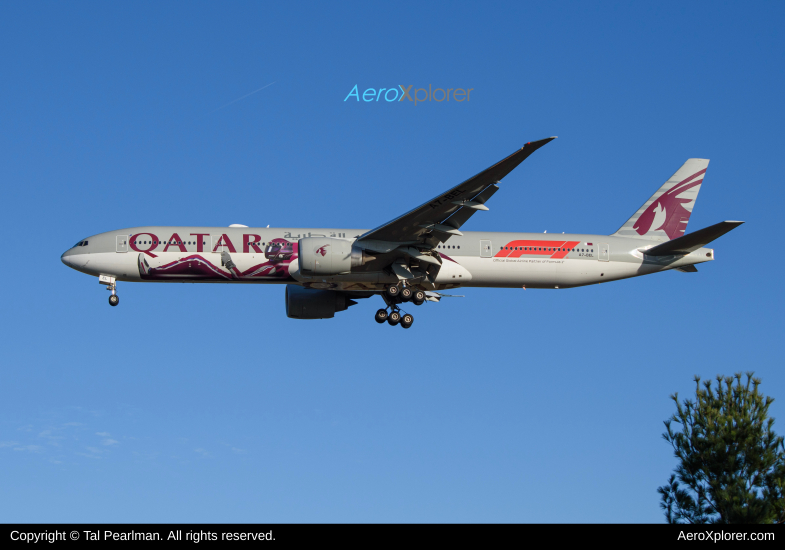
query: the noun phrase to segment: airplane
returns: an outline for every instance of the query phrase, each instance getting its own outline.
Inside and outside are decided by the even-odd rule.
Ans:
[[[415,318],[401,307],[441,301],[445,290],[473,287],[541,289],[564,289],[608,282],[670,270],[697,272],[695,265],[715,259],[714,250],[705,246],[745,222],[727,220],[691,233],[685,231],[710,160],[691,157],[612,235],[482,232],[461,231],[462,227],[476,213],[489,211],[488,201],[500,188],[501,180],[540,147],[557,138],[551,137],[529,143],[497,163],[433,199],[372,230],[333,228],[253,228],[235,223],[227,228],[145,226],[106,232],[87,237],[61,255],[62,262],[73,269],[94,276],[111,291],[109,302],[114,307],[120,302],[116,291],[118,282],[285,284],[285,314],[294,319],[328,319],[356,304],[356,300],[380,295],[386,305],[375,313],[375,321],[410,328]]]

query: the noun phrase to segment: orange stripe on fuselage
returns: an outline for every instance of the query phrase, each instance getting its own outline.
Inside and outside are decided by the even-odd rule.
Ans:
[[[573,248],[580,243],[576,241],[515,240],[505,245],[505,249],[499,251],[494,257],[503,257],[518,258],[525,255],[548,256],[554,259],[563,259],[569,253],[569,249]],[[562,250],[554,250],[560,248]],[[516,246],[519,249],[515,250]]]

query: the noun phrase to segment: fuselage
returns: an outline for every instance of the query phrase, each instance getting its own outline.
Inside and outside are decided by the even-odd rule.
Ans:
[[[298,284],[313,288],[328,288],[347,291],[380,291],[390,284],[397,284],[399,277],[388,268],[390,257],[377,265],[372,261],[348,272],[330,276],[306,276],[301,273],[298,258],[298,242],[300,238],[327,237],[353,241],[368,230],[345,229],[173,227],[149,226],[110,231],[85,238],[60,257],[66,265],[86,274],[112,277],[119,281],[137,282]],[[715,259],[713,249],[702,248],[685,255],[671,256],[647,256],[644,252],[662,241],[613,236],[578,234],[467,232],[453,237],[437,247],[442,264],[430,290],[437,290],[461,287],[542,288],[560,289],[599,283],[685,267]]]

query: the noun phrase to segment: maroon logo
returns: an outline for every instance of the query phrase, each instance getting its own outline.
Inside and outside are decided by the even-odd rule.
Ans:
[[[315,250],[315,253],[318,254],[322,255],[323,257],[326,256],[327,252],[327,247],[331,246],[328,244],[329,245],[325,245]]]
[[[664,193],[653,202],[636,221],[633,227],[640,235],[644,235],[651,230],[662,230],[672,239],[682,236],[691,214],[683,205],[690,203],[693,199],[679,198],[680,194],[702,183],[703,178],[691,182],[694,178],[704,175],[706,168],[687,178]]]

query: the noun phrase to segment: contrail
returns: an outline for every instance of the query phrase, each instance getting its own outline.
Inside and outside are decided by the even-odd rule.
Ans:
[[[275,83],[276,82],[271,83],[266,85],[241,97],[230,102],[207,114],[211,114],[231,105],[256,93],[257,93]]]

